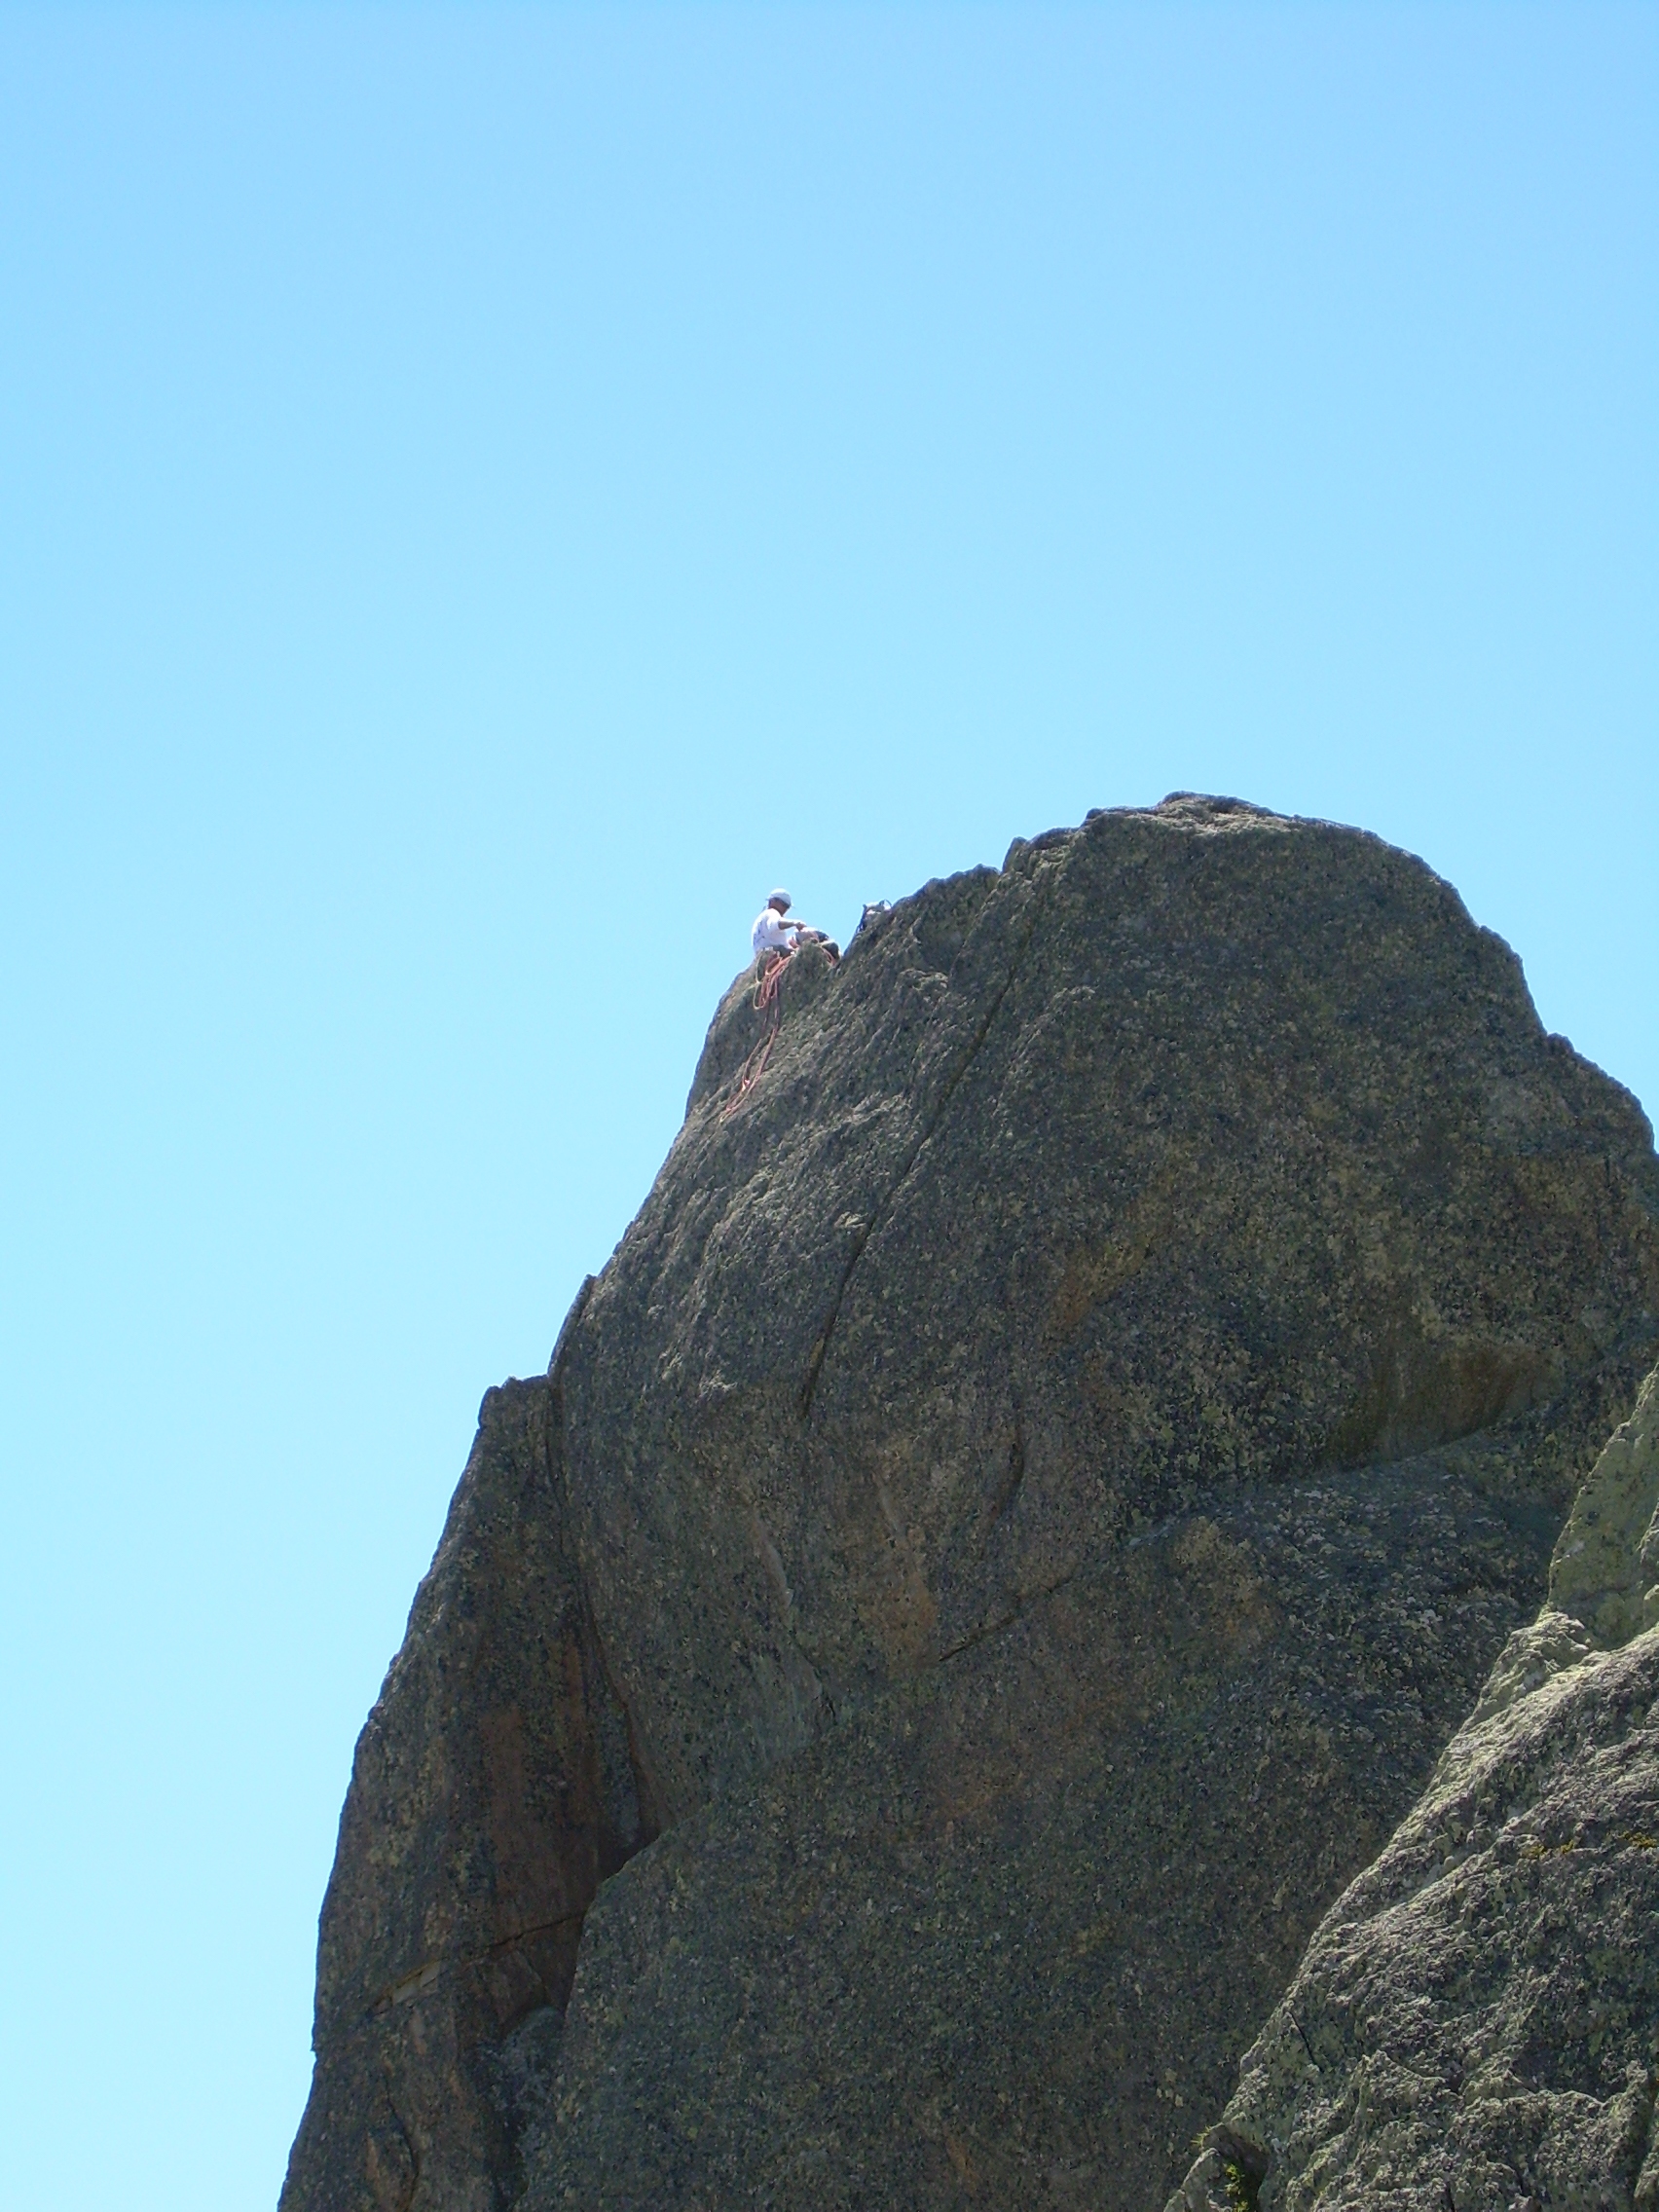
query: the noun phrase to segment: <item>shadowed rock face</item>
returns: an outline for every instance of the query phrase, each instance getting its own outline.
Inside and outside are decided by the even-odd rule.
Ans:
[[[1407,1809],[1509,1632],[1536,1608],[1562,1516],[1652,1350],[1659,1302],[1659,1191],[1647,1126],[1629,1096],[1540,1030],[1514,959],[1420,864],[1358,833],[1185,797],[1014,847],[1005,865],[929,886],[862,934],[839,970],[798,954],[760,1081],[736,1094],[764,1020],[740,977],[712,1024],[682,1132],[640,1217],[571,1318],[547,1381],[498,1393],[357,1762],[322,1928],[315,2082],[283,2198],[288,2212],[348,2206],[1137,2205],[1161,2199],[1325,1908]]]
[[[558,1392],[538,1381],[493,1389],[436,1557],[416,1600],[404,1644],[359,1741],[319,1933],[314,2087],[291,2161],[282,2203],[313,2207],[493,2206],[513,2193],[519,2077],[555,2031],[571,1987],[583,1915],[599,1884],[653,1832],[653,1809],[637,1785],[623,1711],[608,1688],[584,1596],[561,1539]],[[539,2023],[526,2049],[503,2047],[510,2031],[528,2019]]]
[[[1590,2212],[1650,2212],[1659,2202],[1659,1638],[1636,1589],[1659,1546],[1659,1369],[1587,1482],[1555,1554],[1549,1606],[1514,1637],[1418,1802],[1380,1857],[1326,1915],[1293,1982],[1246,2058],[1226,2118],[1169,2203],[1169,2212],[1229,2212],[1241,2172],[1258,2181],[1260,2206],[1302,2212],[1455,2205],[1461,2212],[1568,2207]]]

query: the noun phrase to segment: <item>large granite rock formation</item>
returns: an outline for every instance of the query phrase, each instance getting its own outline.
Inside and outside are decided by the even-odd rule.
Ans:
[[[1294,1980],[1243,2063],[1238,2090],[1167,2212],[1227,2212],[1241,2199],[1287,2212],[1391,2212],[1429,2206],[1436,2212],[1654,2212],[1659,2195],[1659,1368],[1587,1481],[1556,1550],[1546,1608],[1513,1637],[1420,1798],[1380,1857],[1326,1915]]]
[[[1187,795],[1014,846],[1004,865],[931,885],[862,932],[838,972],[808,950],[786,973],[776,1036],[740,977],[712,1023],[682,1131],[642,1213],[568,1322],[547,1378],[492,1393],[444,1540],[359,1751],[321,1926],[314,2088],[291,2161],[283,2212],[550,2212],[551,2207],[1135,2206],[1161,2202],[1326,1908],[1407,1812],[1509,1634],[1538,1606],[1554,1537],[1594,1455],[1659,1347],[1659,1169],[1635,1101],[1539,1027],[1514,958],[1421,864],[1359,833]]]

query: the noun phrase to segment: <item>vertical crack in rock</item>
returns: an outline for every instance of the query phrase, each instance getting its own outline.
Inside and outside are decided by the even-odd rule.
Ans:
[[[940,1095],[921,1130],[905,1154],[888,1190],[877,1199],[861,1234],[857,1236],[837,1285],[826,1322],[813,1347],[797,1405],[802,1422],[808,1421],[824,1360],[853,1276],[871,1237],[890,1214],[930,1140],[940,1127],[949,1104],[981,1049],[1029,950],[1034,936],[1043,893],[1038,884],[1049,876],[1050,869],[1040,861],[1033,873],[1026,904],[1030,910],[1024,932],[1011,957],[1003,978],[953,1069],[942,1082]]]
[[[408,2212],[419,2192],[421,2177],[421,2158],[419,2149],[395,2105],[388,2097],[386,2104],[395,2131],[396,2146],[401,2155],[389,2175],[379,2172],[371,2165],[370,2178],[388,2212]]]
[[[1013,1402],[1013,1429],[1010,1443],[1006,1475],[991,1499],[989,1519],[993,1526],[1007,1515],[1016,1500],[1025,1479],[1026,1459],[1023,1415],[1016,1388],[1011,1387]]]

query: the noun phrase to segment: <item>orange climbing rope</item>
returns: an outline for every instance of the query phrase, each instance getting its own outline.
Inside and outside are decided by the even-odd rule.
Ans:
[[[744,1102],[754,1088],[764,1069],[777,1036],[781,1015],[781,985],[784,973],[792,954],[780,953],[758,973],[752,1004],[757,1012],[772,1007],[772,1019],[760,1041],[744,1062],[735,1090],[722,1109],[721,1120],[730,1118]]]
[[[793,953],[779,953],[760,973],[753,1003],[756,1010],[761,1010],[778,999],[784,972]]]

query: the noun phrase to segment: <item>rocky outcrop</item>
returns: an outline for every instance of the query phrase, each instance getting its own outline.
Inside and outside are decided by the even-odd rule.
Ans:
[[[515,1382],[486,1395],[476,1441],[433,1565],[417,1597],[404,1644],[359,1741],[319,1933],[314,2086],[290,2164],[282,2204],[384,2212],[416,2204],[483,2212],[516,2194],[517,2098],[553,2050],[574,1970],[582,1920],[600,1883],[654,1833],[654,1810],[632,1758],[626,1714],[608,1685],[580,1581],[562,1539],[560,1402],[556,1361],[552,1382]]]
[[[1651,2212],[1659,2203],[1659,1369],[1587,1481],[1555,1552],[1547,1607],[1511,1640],[1419,1800],[1381,1856],[1326,1915],[1292,1984],[1243,2062],[1238,2089],[1168,2212],[1220,2212],[1242,2201],[1298,2212],[1455,2206],[1457,2212]]]
[[[1659,1330],[1659,1195],[1649,1130],[1632,1099],[1539,1028],[1514,959],[1421,865],[1359,833],[1183,796],[1040,839],[875,916],[837,971],[809,949],[787,972],[775,1038],[741,977],[715,1016],[679,1138],[642,1213],[569,1322],[549,1378],[489,1401],[479,1448],[359,1754],[322,1930],[315,2079],[284,2212],[356,2207],[1136,2205],[1161,2200],[1326,1908],[1405,1814],[1511,1631],[1538,1607],[1554,1537],[1607,1428],[1627,1410]]]

